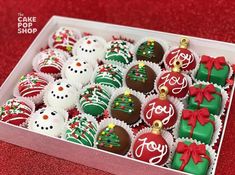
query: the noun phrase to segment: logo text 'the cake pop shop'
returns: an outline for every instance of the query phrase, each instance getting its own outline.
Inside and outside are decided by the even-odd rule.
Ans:
[[[34,27],[34,23],[35,24],[37,19],[35,18],[37,17],[31,16],[25,16],[24,13],[18,13],[18,20],[17,18],[18,22],[18,34],[33,34],[37,32],[37,28]]]

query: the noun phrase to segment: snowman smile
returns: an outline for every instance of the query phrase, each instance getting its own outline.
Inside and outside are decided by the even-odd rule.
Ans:
[[[57,93],[56,95],[54,91],[51,91],[51,93],[53,96],[54,97],[58,99],[63,99],[68,98],[68,97],[67,93],[66,95],[62,95],[60,97]]]
[[[91,53],[96,51],[97,50],[93,49],[84,48],[81,46],[78,47],[82,50],[80,51],[87,52]]]
[[[87,69],[79,70],[71,66],[68,66],[68,68],[71,72],[78,73],[82,74],[82,73],[87,71]],[[83,63],[86,64],[86,62]]]
[[[34,122],[36,127],[40,128],[41,130],[45,130],[43,129],[48,130],[52,130],[53,128],[53,126],[52,125],[48,126],[39,126],[41,125],[37,122],[39,121],[36,121]]]

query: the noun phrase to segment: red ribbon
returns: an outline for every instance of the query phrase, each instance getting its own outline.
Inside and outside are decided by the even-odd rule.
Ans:
[[[193,111],[189,110],[183,110],[182,117],[182,119],[187,120],[188,120],[188,125],[190,125],[191,126],[190,137],[191,138],[193,134],[194,129],[196,126],[197,120],[202,126],[203,124],[203,126],[209,122],[213,125],[213,126],[215,130],[215,122],[211,120],[210,119],[210,114],[208,109],[206,108],[201,108],[201,109]]]
[[[224,65],[226,64],[225,57],[222,57],[224,56],[214,58],[209,56],[203,55],[201,58],[201,63],[205,64],[205,66],[208,70],[208,74],[207,81],[210,81],[211,71],[214,66],[215,68],[215,69],[219,70],[223,68],[223,64]]]
[[[215,88],[213,84],[208,84],[210,85],[206,85],[203,89],[201,84],[199,87],[195,87],[193,86],[189,88],[189,93],[191,96],[195,96],[195,102],[199,103],[198,104],[198,107],[200,107],[200,105],[202,102],[204,98],[208,101],[210,101],[214,99],[215,98],[211,95],[215,93],[217,94],[217,93]],[[218,94],[218,95],[222,95],[220,94]]]
[[[192,158],[195,164],[202,162],[202,158],[206,158],[209,162],[210,164],[210,158],[206,153],[206,146],[204,144],[200,144],[198,145],[195,143],[189,144],[191,145],[186,145],[185,143],[181,142],[179,142],[177,146],[176,151],[178,153],[182,153],[182,155],[180,159],[182,162],[182,163],[179,169],[181,171],[183,171],[185,167],[188,163],[190,159],[191,158]]]

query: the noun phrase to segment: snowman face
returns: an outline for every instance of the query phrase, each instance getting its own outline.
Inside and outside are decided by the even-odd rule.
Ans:
[[[104,55],[105,50],[105,46],[106,42],[104,39],[97,36],[85,36],[79,40],[74,48],[73,53],[75,55],[77,55],[90,61],[93,63],[96,61],[96,62],[102,59]]]
[[[69,63],[65,65],[64,71],[64,75],[67,80],[72,84],[74,84],[76,88],[80,88],[81,85],[85,85],[89,82],[93,72],[93,68],[86,60],[82,59],[77,59],[71,60],[68,62]]]
[[[77,102],[77,98],[76,94],[77,94],[76,88],[69,83],[65,80],[58,80],[53,83],[45,94],[45,97],[44,97],[46,105],[50,106],[55,107],[61,108],[66,110],[70,109],[75,106],[76,102]]]
[[[36,132],[47,135],[57,137],[61,136],[63,132],[63,130],[65,123],[65,117],[63,113],[52,108],[42,108],[35,112],[31,117],[29,121],[29,129]]]

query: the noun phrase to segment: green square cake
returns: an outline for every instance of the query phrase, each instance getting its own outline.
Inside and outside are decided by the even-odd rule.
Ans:
[[[210,155],[208,151],[206,149],[206,154],[208,157],[208,159],[201,155],[201,160],[203,161],[196,163],[194,162],[192,157],[191,155],[187,164],[186,164],[182,171],[193,174],[198,175],[206,175],[210,165]],[[176,151],[174,155],[173,159],[171,163],[171,168],[178,170],[180,170],[181,165],[182,167],[183,160],[182,162],[181,158],[183,154],[184,153],[178,153],[176,149]],[[192,144],[191,142],[185,141],[184,144],[188,145]]]
[[[189,124],[189,119],[184,119],[182,115],[182,117],[180,122],[180,126],[178,131],[179,137],[190,138],[195,139],[204,143],[209,144],[210,144],[214,133],[215,117],[212,115],[208,113],[209,115],[208,114],[209,121],[205,124],[204,125],[200,123],[201,122],[197,120],[194,128],[190,125]],[[189,109],[189,111],[194,111],[190,109]],[[184,115],[184,110],[183,113]],[[206,109],[205,107],[204,109]]]
[[[221,91],[220,89],[215,87],[216,91],[216,93],[211,93],[211,94],[213,97],[214,98],[209,101],[205,98],[203,98],[202,103],[201,102],[199,106],[197,101],[195,101],[196,96],[194,96],[190,95],[188,99],[188,107],[191,109],[197,109],[204,108],[208,108],[208,109],[211,114],[218,115],[220,113],[222,105],[222,98]],[[199,88],[203,89],[207,86],[205,85],[201,85],[197,84],[199,85],[194,85],[194,87]],[[189,90],[190,92],[190,89]]]
[[[220,69],[216,69],[215,67],[212,67],[209,77],[209,80],[208,77],[209,72],[206,66],[206,64],[200,63],[200,65],[196,75],[196,79],[203,81],[207,81],[213,83],[215,83],[219,85],[224,86],[226,84],[226,80],[229,74],[229,66],[227,64],[223,65],[224,66]]]

